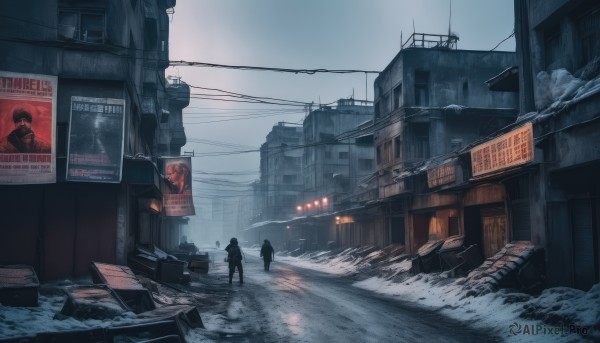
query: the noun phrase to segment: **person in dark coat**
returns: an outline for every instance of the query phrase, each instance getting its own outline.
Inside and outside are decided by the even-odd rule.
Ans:
[[[243,270],[242,263],[243,255],[237,240],[234,236],[230,241],[230,242],[225,249],[228,253],[227,260],[229,264],[229,284],[231,284],[234,272],[236,267],[237,267],[239,274],[239,278],[240,284],[243,284]]]
[[[261,248],[260,256],[263,258],[264,264],[264,269],[265,271],[269,271],[271,261],[274,260],[274,250],[272,246],[271,245],[269,240],[265,239],[263,244]]]

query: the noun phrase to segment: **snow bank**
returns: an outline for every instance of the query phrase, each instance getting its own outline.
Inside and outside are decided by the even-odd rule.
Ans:
[[[495,257],[490,259],[478,270],[472,272],[465,278],[451,278],[447,272],[411,275],[412,262],[402,249],[402,253],[388,254],[384,260],[380,259],[388,248],[379,251],[370,251],[366,258],[357,256],[365,249],[357,248],[347,249],[336,254],[329,253],[307,254],[297,257],[279,257],[278,259],[291,264],[334,274],[350,276],[359,279],[354,286],[415,303],[453,318],[471,323],[474,327],[492,331],[509,342],[572,342],[584,339],[600,341],[600,284],[597,284],[588,292],[563,287],[547,289],[537,296],[508,289],[496,289],[498,283],[487,278],[491,275],[508,273],[534,254],[533,246],[524,242],[517,242],[504,248]],[[570,332],[569,328],[586,329],[585,333]],[[548,334],[557,330],[563,328],[558,334]],[[370,263],[375,259],[379,259],[378,263]]]

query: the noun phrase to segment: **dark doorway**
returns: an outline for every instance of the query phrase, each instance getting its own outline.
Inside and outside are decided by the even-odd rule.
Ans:
[[[404,217],[392,217],[391,220],[391,243],[394,244],[405,244],[405,226]]]
[[[482,232],[480,211],[478,207],[474,206],[465,207],[464,212],[464,222],[465,244],[469,246],[476,244],[478,248],[479,252],[483,257],[482,240]]]
[[[448,217],[448,236],[452,236],[459,235],[459,224],[458,217]]]

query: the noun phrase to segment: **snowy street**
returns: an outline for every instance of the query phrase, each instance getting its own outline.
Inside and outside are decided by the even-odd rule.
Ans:
[[[184,333],[186,342],[460,342],[566,342],[597,341],[598,335],[596,324],[600,315],[600,286],[587,292],[561,287],[547,289],[537,296],[506,289],[476,296],[467,296],[466,278],[450,278],[443,273],[410,275],[408,261],[385,256],[380,249],[364,254],[364,248],[347,249],[341,252],[316,251],[293,257],[281,252],[276,256],[269,272],[264,271],[257,248],[245,248],[244,285],[239,285],[237,272],[233,284],[228,285],[228,270],[224,250],[209,248],[208,252],[212,261],[208,274],[193,274],[190,284],[156,283],[138,275],[145,285],[151,285],[152,297],[157,307],[180,306],[196,306],[206,328],[194,328]],[[66,300],[61,288],[76,284],[88,284],[91,280],[79,279],[41,285],[39,307],[16,307],[0,306],[0,341],[17,342],[19,338],[46,332],[60,332],[135,325],[147,321],[150,317],[130,312],[105,320],[56,317]],[[571,326],[581,334],[571,332]],[[565,327],[557,323],[569,323]]]
[[[245,283],[240,285],[235,274],[233,285],[226,285],[226,263],[217,257],[217,270],[211,273],[220,273],[224,287],[231,287],[234,291],[229,302],[227,315],[215,322],[204,320],[208,330],[224,330],[223,335],[229,334],[231,341],[270,342],[392,342],[396,341],[411,342],[440,342],[497,341],[498,339],[485,334],[484,330],[472,330],[459,322],[438,314],[418,309],[406,303],[352,286],[350,281],[323,273],[275,261],[268,272],[263,270],[262,261],[252,252],[245,253],[248,259],[244,265]],[[222,337],[220,341],[230,341]]]

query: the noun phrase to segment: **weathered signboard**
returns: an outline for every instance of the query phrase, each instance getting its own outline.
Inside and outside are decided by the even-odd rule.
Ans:
[[[533,130],[531,122],[487,142],[474,147],[471,151],[472,175],[474,177],[515,166],[521,165],[529,162],[533,160]]]
[[[428,187],[432,188],[447,184],[452,183],[456,181],[456,172],[455,170],[456,166],[456,162],[454,159],[453,161],[445,163],[436,167],[427,170]]]

